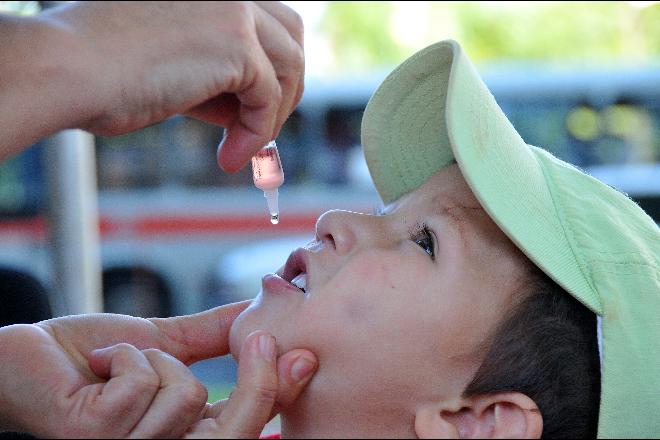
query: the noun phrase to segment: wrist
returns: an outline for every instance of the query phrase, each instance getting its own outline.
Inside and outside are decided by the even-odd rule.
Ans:
[[[0,120],[7,123],[8,130],[0,137],[1,159],[42,138],[63,129],[82,126],[85,119],[94,113],[92,100],[93,88],[90,82],[91,73],[89,67],[90,62],[82,44],[71,29],[45,15],[34,17],[1,17],[4,50],[0,50],[0,96],[4,104],[0,108]]]
[[[73,9],[75,5],[67,5],[42,14],[33,18],[34,26],[39,28],[38,35],[41,39],[40,50],[36,51],[35,58],[38,62],[35,69],[49,79],[51,93],[55,103],[59,103],[65,114],[56,129],[83,128],[89,119],[97,117],[100,112],[100,108],[98,96],[99,82],[103,80],[100,73],[103,63],[97,56],[83,34],[76,28],[75,17],[70,17],[68,10]]]

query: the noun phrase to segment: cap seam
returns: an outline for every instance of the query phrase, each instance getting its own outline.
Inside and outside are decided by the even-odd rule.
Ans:
[[[640,266],[647,267],[653,269],[658,269],[658,266],[654,265],[655,264],[650,264],[639,262],[628,262],[614,261],[598,259],[590,259],[589,262],[592,263],[603,263],[615,265],[636,266]]]
[[[631,254],[636,255],[641,255],[639,251],[601,251],[596,249],[592,249],[591,252],[602,254],[615,255]]]
[[[637,272],[630,272],[610,271],[606,270],[602,269],[602,270],[597,269],[591,272],[594,273],[602,273],[619,275],[628,276],[626,275],[637,276],[646,276],[646,274],[641,274]],[[651,277],[657,281],[660,281],[660,277],[654,274],[651,274],[650,277]]]
[[[562,194],[555,194],[552,190],[551,179],[544,166],[540,166],[547,188],[555,210],[558,215],[558,219],[568,243],[569,248],[576,262],[578,262],[578,268],[590,287],[593,298],[597,300],[599,311],[602,312],[603,305],[593,283],[591,270],[589,270],[589,274],[585,273],[585,268],[587,260],[580,251],[579,248],[574,245],[575,234],[570,224],[566,219],[565,212],[555,198],[562,198]]]

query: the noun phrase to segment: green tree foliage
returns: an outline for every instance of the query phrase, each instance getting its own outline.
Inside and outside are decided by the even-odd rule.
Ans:
[[[388,26],[393,11],[392,2],[350,1],[334,1],[328,3],[324,18],[321,24],[321,29],[329,38],[338,63],[349,66],[368,67],[388,66],[402,59],[405,55],[405,49],[394,42]]]
[[[648,53],[658,56],[660,55],[660,3],[656,4],[656,5],[645,8],[640,15],[639,22],[640,32],[646,36],[647,46]]]
[[[338,63],[352,66],[356,69],[367,69],[396,63],[423,46],[447,37],[458,39],[476,61],[500,60],[504,59],[584,62],[593,63],[646,62],[660,55],[660,4],[648,6],[625,1],[595,2],[494,2],[477,1],[473,2],[409,2],[409,8],[420,8],[420,12],[408,26],[427,29],[425,38],[405,47],[393,32],[391,24],[397,9],[393,2],[328,2],[322,28],[331,40]]]
[[[486,6],[481,3],[464,2],[456,5],[456,16],[461,25],[464,43],[475,57],[481,59],[505,58],[522,59],[590,58],[595,59],[606,57],[620,51],[620,46],[624,40],[625,16],[631,8],[622,2],[549,2],[538,4],[522,4],[517,7],[505,7]]]

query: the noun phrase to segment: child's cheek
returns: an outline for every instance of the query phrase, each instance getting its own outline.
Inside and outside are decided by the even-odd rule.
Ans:
[[[332,293],[337,313],[341,314],[348,321],[366,326],[376,319],[388,300],[393,294],[403,288],[404,280],[397,272],[397,268],[392,257],[385,252],[366,252],[352,258],[333,278],[328,285],[329,289]]]

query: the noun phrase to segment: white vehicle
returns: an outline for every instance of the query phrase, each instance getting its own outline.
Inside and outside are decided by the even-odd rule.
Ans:
[[[262,192],[253,187],[249,169],[235,175],[224,175],[216,166],[215,153],[222,129],[184,118],[178,117],[128,135],[111,138],[97,138],[97,152],[104,295],[106,311],[148,316],[190,313],[221,303],[255,295],[262,274],[280,266],[294,247],[312,238],[317,217],[326,210],[336,208],[371,212],[379,201],[369,181],[359,147],[359,130],[362,113],[370,95],[384,76],[331,81],[308,81],[303,101],[277,138],[286,178],[280,190],[281,223],[271,226]],[[545,147],[626,192],[655,218],[660,220],[660,193],[658,171],[660,160],[660,69],[615,72],[589,71],[558,72],[530,67],[492,70],[484,76],[498,101],[527,143]],[[0,166],[0,265],[39,281],[48,291],[52,281],[46,223],[43,216],[46,198],[39,145]]]

